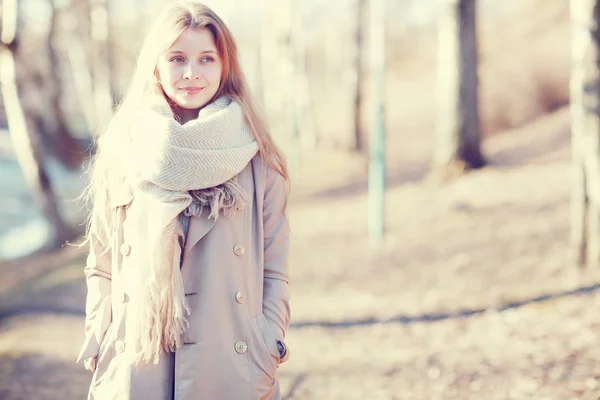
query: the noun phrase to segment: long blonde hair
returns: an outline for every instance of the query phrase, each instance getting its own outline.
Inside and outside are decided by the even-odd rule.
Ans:
[[[217,49],[222,60],[222,71],[221,84],[213,99],[224,95],[239,103],[243,111],[258,145],[260,153],[270,166],[285,178],[286,185],[289,189],[289,177],[286,160],[283,154],[273,141],[264,119],[259,112],[256,102],[251,94],[239,61],[237,45],[231,32],[219,16],[207,6],[199,2],[191,0],[176,0],[168,5],[160,14],[146,35],[141,47],[130,87],[114,114],[104,132],[96,138],[97,151],[90,166],[90,181],[82,197],[93,207],[87,222],[88,240],[92,232],[111,238],[115,222],[112,218],[110,196],[112,192],[122,189],[127,156],[123,151],[127,146],[121,146],[123,140],[127,140],[127,131],[128,117],[146,95],[163,94],[160,84],[156,78],[156,68],[159,58],[187,28],[198,29],[207,27],[213,35]]]

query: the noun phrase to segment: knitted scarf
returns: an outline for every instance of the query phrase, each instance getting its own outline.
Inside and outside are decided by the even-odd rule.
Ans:
[[[222,96],[203,108],[196,119],[182,125],[174,117],[169,105],[162,99],[155,99],[144,105],[134,119],[135,125],[130,127],[128,179],[135,199],[129,208],[124,228],[125,241],[131,245],[130,257],[134,258],[131,264],[138,268],[137,289],[131,296],[131,305],[135,321],[133,332],[128,331],[127,340],[131,343],[127,347],[135,362],[157,362],[161,353],[181,347],[181,335],[189,325],[186,318],[190,311],[186,301],[180,266],[182,230],[178,218],[180,212],[199,218],[206,206],[210,208],[209,218],[217,218],[221,210],[227,217],[244,208],[245,196],[237,181],[237,176],[257,153],[258,147],[239,105],[228,98]]]

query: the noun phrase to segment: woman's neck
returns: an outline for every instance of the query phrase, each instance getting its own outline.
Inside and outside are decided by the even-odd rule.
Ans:
[[[192,120],[197,119],[201,108],[195,109],[186,109],[179,106],[169,99],[167,95],[163,91],[163,95],[167,101],[177,121],[182,125]]]
[[[181,124],[184,124],[188,122],[197,118],[199,113],[200,109],[190,110],[191,109],[186,109],[179,107],[177,107],[173,110],[178,120]]]

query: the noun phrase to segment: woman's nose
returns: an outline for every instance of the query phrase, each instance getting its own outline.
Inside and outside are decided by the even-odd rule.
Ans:
[[[187,80],[199,80],[200,78],[200,73],[199,68],[193,65],[193,63],[189,63],[186,67],[184,71],[184,75],[183,78]]]

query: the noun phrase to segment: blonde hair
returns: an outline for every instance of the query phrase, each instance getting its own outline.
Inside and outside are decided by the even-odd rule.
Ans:
[[[256,140],[261,154],[271,167],[284,177],[289,192],[289,177],[286,160],[283,154],[273,141],[264,119],[259,112],[256,102],[251,94],[239,61],[237,46],[233,35],[221,18],[207,6],[199,2],[191,0],[178,0],[169,4],[159,15],[146,35],[141,47],[130,87],[121,103],[117,108],[104,133],[96,138],[97,150],[90,167],[90,181],[82,197],[93,206],[87,222],[88,241],[91,233],[103,233],[103,237],[112,238],[113,227],[116,222],[112,220],[110,194],[123,186],[124,173],[122,171],[126,166],[127,155],[123,151],[127,146],[120,145],[126,140],[128,117],[147,95],[164,94],[156,76],[156,68],[159,58],[186,29],[208,29],[212,34],[222,62],[222,72],[221,83],[213,99],[224,95],[239,103]]]

